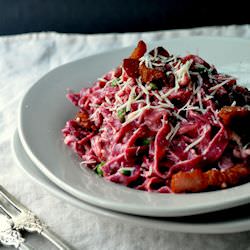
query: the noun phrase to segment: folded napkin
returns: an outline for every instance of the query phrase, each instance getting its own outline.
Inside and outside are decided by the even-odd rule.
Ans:
[[[77,249],[130,249],[167,249],[171,250],[198,249],[233,249],[250,249],[250,232],[227,235],[204,235],[168,232],[161,230],[145,228],[141,226],[128,224],[101,216],[88,213],[62,201],[52,195],[35,183],[22,172],[14,161],[11,151],[11,139],[17,125],[17,110],[18,104],[25,91],[30,86],[43,75],[52,69],[64,63],[96,53],[103,51],[135,44],[140,38],[149,41],[156,41],[174,37],[182,37],[198,35],[215,36],[231,36],[242,37],[250,39],[250,25],[242,25],[241,26],[209,27],[184,30],[178,30],[138,33],[86,35],[49,33],[36,33],[20,35],[0,37],[0,163],[0,183],[46,222],[50,225],[53,230]],[[44,249],[40,241],[36,241],[37,249]]]

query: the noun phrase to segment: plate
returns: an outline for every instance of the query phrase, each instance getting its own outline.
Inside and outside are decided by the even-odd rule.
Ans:
[[[179,232],[202,233],[227,233],[240,232],[250,230],[250,217],[249,213],[250,205],[245,205],[241,207],[221,211],[214,213],[184,217],[158,218],[129,215],[97,207],[86,203],[64,191],[53,183],[44,175],[39,170],[29,158],[22,146],[17,131],[13,138],[12,147],[15,157],[21,169],[30,177],[44,188],[56,196],[75,206],[91,213],[94,213],[98,215],[103,215],[113,219],[121,220],[125,222],[143,226],[171,231]]]
[[[77,156],[67,147],[63,143],[61,131],[66,121],[75,115],[76,110],[65,97],[67,87],[77,91],[83,87],[87,87],[92,82],[103,74],[117,65],[130,54],[132,47],[118,50],[104,53],[79,60],[62,66],[51,71],[30,88],[24,97],[19,108],[18,129],[20,138],[26,152],[35,164],[51,181],[79,199],[94,205],[120,212],[139,215],[154,216],[181,216],[209,212],[245,204],[250,201],[250,183],[224,190],[192,194],[160,194],[143,192],[109,182],[99,177],[87,168],[80,168]],[[156,43],[150,44],[151,48],[158,45],[164,46],[172,53],[178,54],[197,53],[208,61],[220,67],[236,64],[250,62],[250,54],[245,52],[250,50],[250,41],[241,39],[196,37],[197,38],[174,39]]]

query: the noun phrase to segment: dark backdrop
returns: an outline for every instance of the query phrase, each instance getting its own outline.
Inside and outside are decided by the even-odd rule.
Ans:
[[[0,0],[0,35],[15,34],[20,33],[44,31],[53,31],[71,33],[96,33],[119,32],[129,32],[181,28],[186,28],[202,26],[221,25],[250,23],[250,9],[248,6],[248,0],[228,1],[221,0],[216,1],[212,0],[186,0],[127,0],[123,1],[109,0],[26,0]]]

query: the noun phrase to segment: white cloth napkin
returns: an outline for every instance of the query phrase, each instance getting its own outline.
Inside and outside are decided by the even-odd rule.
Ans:
[[[176,233],[160,230],[150,229],[135,225],[126,224],[103,217],[91,214],[76,208],[54,197],[31,180],[20,170],[15,162],[11,153],[11,139],[17,125],[17,110],[18,104],[26,89],[44,74],[61,64],[102,51],[135,44],[140,38],[149,41],[154,41],[172,37],[200,35],[213,36],[233,36],[250,38],[250,26],[246,25],[236,26],[201,28],[183,30],[163,31],[143,33],[138,33],[87,35],[83,35],[48,33],[38,33],[0,37],[0,169],[0,183],[46,222],[50,225],[53,230],[77,249],[130,249],[169,249],[177,250],[192,249],[221,249],[236,249],[240,250],[250,249],[250,232],[227,235],[207,235]],[[44,249],[42,244],[37,241],[37,249]]]

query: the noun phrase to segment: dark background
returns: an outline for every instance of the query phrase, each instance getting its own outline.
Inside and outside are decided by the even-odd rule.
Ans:
[[[204,26],[238,24],[250,23],[250,10],[248,0],[244,1],[220,1],[208,0],[204,1],[192,0],[187,1],[183,0],[133,0],[118,1],[112,0],[38,0],[0,0],[0,35],[6,35],[30,32],[49,31],[54,31],[68,33],[98,33],[121,32],[130,32],[197,27]]]

